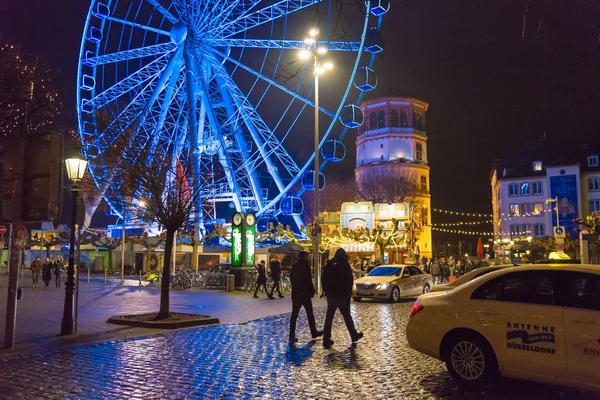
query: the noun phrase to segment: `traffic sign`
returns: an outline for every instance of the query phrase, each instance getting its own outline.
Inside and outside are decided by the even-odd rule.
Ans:
[[[564,227],[560,226],[556,226],[555,228],[554,226],[554,237],[557,238],[564,238],[566,237],[566,233]]]
[[[13,246],[18,249],[21,250],[25,248],[28,243],[29,238],[29,234],[26,227],[22,225],[19,225],[14,229],[13,234]]]
[[[3,236],[7,231],[7,227],[4,225],[0,225],[0,236]]]

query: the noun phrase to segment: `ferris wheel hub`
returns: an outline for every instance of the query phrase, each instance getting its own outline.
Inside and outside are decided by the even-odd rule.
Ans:
[[[171,29],[170,31],[171,41],[176,44],[178,45],[182,43],[186,40],[188,33],[188,29],[186,25],[182,22],[180,21],[176,23],[175,23]]]

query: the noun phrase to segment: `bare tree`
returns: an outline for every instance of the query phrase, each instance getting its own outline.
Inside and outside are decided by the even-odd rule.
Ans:
[[[90,238],[89,243],[97,247],[102,247],[108,249],[108,270],[113,273],[113,268],[112,251],[119,247],[122,243],[122,238],[111,238],[106,235],[101,234],[93,233]]]
[[[65,232],[65,233],[52,234],[49,238],[43,238],[41,233],[37,233],[33,234],[30,242],[30,246],[38,246],[46,250],[46,257],[50,257],[50,251],[52,247],[59,245],[64,244],[69,242],[69,234]]]
[[[357,182],[360,194],[365,200],[375,203],[408,203],[412,204],[420,196],[427,194],[419,185],[416,173],[404,170],[386,169],[374,169],[366,173],[360,174],[357,178]]]
[[[123,207],[133,212],[140,219],[148,223],[160,224],[166,231],[165,252],[162,275],[160,305],[159,311],[155,319],[162,320],[170,317],[169,287],[170,281],[170,270],[175,232],[185,227],[196,205],[198,194],[193,192],[188,184],[186,166],[179,158],[171,157],[149,161],[144,150],[136,151],[130,149],[123,152],[115,178],[122,181],[121,194],[124,201]],[[143,199],[145,204],[142,209],[139,205],[138,199]]]
[[[52,123],[55,117],[59,113],[61,106],[53,75],[50,70],[39,57],[30,57],[22,52],[19,46],[9,43],[0,36],[0,136],[15,135],[42,128]]]
[[[153,251],[163,243],[165,242],[166,236],[166,232],[164,232],[158,236],[149,236],[147,231],[143,233],[143,234],[131,237],[134,243],[140,244],[144,246],[146,250],[146,270],[148,271],[150,270],[149,266]]]

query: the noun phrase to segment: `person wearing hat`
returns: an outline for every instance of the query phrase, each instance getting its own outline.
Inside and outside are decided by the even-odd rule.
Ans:
[[[269,298],[271,298],[271,297],[268,290],[266,286],[267,281],[266,274],[266,265],[264,260],[262,260],[256,267],[258,271],[258,275],[256,283],[256,287],[253,298],[258,298],[257,294],[259,289],[262,287]]]
[[[296,330],[296,324],[300,309],[304,307],[307,317],[311,333],[313,340],[323,335],[323,331],[317,330],[312,305],[312,298],[316,292],[313,284],[311,271],[308,259],[309,253],[305,251],[300,251],[298,260],[293,264],[290,275],[290,279],[292,288],[292,311],[290,321],[289,344],[292,345],[298,341],[295,334]]]

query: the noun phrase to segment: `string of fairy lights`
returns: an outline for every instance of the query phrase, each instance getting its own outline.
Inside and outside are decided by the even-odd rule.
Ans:
[[[24,60],[19,47],[3,41],[0,45],[0,80],[3,84],[3,89],[0,93],[0,138],[26,131],[35,131],[49,125],[59,113],[60,105],[50,69],[45,68],[39,58],[35,58],[30,61]]]
[[[478,221],[463,221],[443,223],[435,223],[431,224],[432,230],[446,233],[466,235],[487,236],[505,236],[506,232],[496,232],[473,230],[468,228],[464,229],[462,227],[472,226],[486,224],[500,224],[505,221],[513,221],[525,218],[542,216],[554,210],[547,209],[539,210],[535,212],[518,214],[501,214],[502,218],[493,218],[494,215],[482,213],[473,213],[431,208],[435,212],[450,215],[485,218],[492,218]],[[520,234],[531,235],[532,230],[520,230]]]

